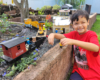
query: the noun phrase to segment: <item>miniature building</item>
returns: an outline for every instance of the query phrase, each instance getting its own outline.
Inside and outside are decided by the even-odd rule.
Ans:
[[[62,6],[61,9],[62,11],[59,13],[63,12],[61,13],[63,14],[66,16],[67,13],[69,14],[67,15],[75,13],[77,10],[78,9],[73,9],[73,6],[69,4],[66,4]],[[69,12],[67,11],[70,10]],[[66,14],[65,14],[63,13],[66,13]],[[63,11],[64,10],[66,11]]]
[[[60,17],[61,16],[69,16],[69,14],[70,10],[59,10]]]
[[[56,29],[59,31],[57,33],[65,33],[70,32],[70,21],[69,17],[65,16],[61,17],[62,16],[58,17],[57,16],[53,17],[53,32],[54,34]],[[62,32],[62,31],[63,31],[64,32]]]
[[[5,42],[0,43],[2,46],[3,51],[4,55],[3,54],[2,58],[9,62],[14,59],[26,52],[25,42],[26,40],[25,39],[21,37],[17,37],[17,38],[12,39]]]
[[[69,14],[74,14],[77,10],[78,9],[71,9]]]

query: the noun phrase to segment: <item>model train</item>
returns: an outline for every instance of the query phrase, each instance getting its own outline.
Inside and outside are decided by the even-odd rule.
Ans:
[[[33,20],[29,18],[25,18],[27,19],[24,19],[24,27],[31,28],[38,28],[39,29],[37,33],[37,36],[41,36],[40,35],[44,37],[45,35],[46,37],[45,33],[46,35],[45,22],[46,21],[31,21]]]
[[[38,21],[40,22],[34,21],[32,21],[32,20],[28,18],[24,20],[25,26],[26,27],[28,27],[33,28],[31,27],[39,28],[39,29],[36,36],[36,42],[31,42],[33,41],[32,38],[33,37],[25,39],[21,37],[17,37],[13,39],[9,40],[5,42],[2,42],[0,43],[2,47],[3,53],[4,55],[0,57],[3,59],[9,62],[15,59],[28,51],[34,50],[34,49],[39,47],[43,42],[46,38],[46,29],[44,29],[45,22],[43,21]]]
[[[42,43],[43,45],[43,43],[46,38],[47,37],[36,37],[36,42],[32,42],[32,38],[29,38],[29,39],[28,43],[27,40],[21,37],[16,37],[16,38],[9,40],[5,42],[2,42],[0,43],[2,47],[3,53],[4,55],[0,57],[3,59],[8,62],[10,62],[15,59],[22,55],[23,54],[29,51],[35,50],[35,48],[38,48]],[[26,49],[26,45],[29,45],[28,50]]]

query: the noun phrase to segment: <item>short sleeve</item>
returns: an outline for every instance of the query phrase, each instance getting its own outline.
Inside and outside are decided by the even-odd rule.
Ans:
[[[99,43],[98,38],[95,32],[94,34],[92,34],[90,38],[90,42],[95,44],[99,46]]]
[[[75,35],[75,31],[72,31],[68,33],[63,35],[65,36],[65,37],[73,39],[74,35]]]
[[[98,52],[94,52],[93,54],[95,58],[99,53],[100,49],[100,47],[99,43],[98,38],[95,32],[91,35],[90,39],[90,43],[93,43],[97,45],[98,47],[99,45],[99,51]]]

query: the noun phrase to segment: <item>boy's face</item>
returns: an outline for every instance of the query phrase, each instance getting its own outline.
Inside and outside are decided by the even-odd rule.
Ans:
[[[77,20],[73,21],[73,26],[74,30],[78,32],[79,34],[83,34],[87,32],[87,26],[89,25],[89,21],[87,21],[85,17],[79,16],[78,21]]]

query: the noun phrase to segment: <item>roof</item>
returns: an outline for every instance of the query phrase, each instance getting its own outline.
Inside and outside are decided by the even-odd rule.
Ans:
[[[70,4],[64,4],[67,5],[69,7],[74,7]]]
[[[16,38],[3,42],[0,43],[1,44],[7,47],[8,48],[14,47],[15,46],[26,41],[27,40],[21,37],[16,37]]]
[[[69,9],[69,7],[72,7],[73,9],[73,6],[69,4],[66,4],[60,7],[62,8],[60,9],[65,8]]]

